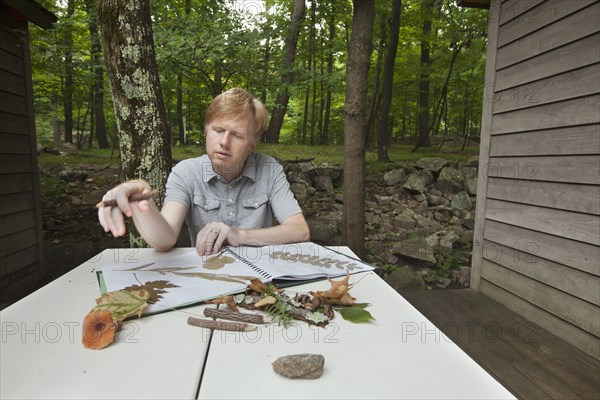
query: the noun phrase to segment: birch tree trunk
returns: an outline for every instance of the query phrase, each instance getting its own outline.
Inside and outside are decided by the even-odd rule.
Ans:
[[[344,191],[343,195],[344,209],[342,230],[345,243],[360,257],[364,257],[365,253],[364,242],[364,232],[365,228],[364,219],[365,197],[364,191],[365,181],[365,146],[366,124],[365,118],[366,98],[368,86],[368,76],[372,47],[372,37],[375,9],[375,0],[354,0],[353,7],[352,31],[349,48],[346,75],[346,93],[344,129],[345,133],[344,148]]]
[[[113,99],[117,123],[122,171],[124,180],[140,178],[148,181],[150,185],[164,195],[166,181],[171,168],[171,153],[166,113],[159,81],[155,56],[149,0],[98,0],[99,20],[106,66]]]

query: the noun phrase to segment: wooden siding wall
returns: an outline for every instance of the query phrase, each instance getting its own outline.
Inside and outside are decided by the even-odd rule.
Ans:
[[[12,15],[6,7],[0,4],[0,243],[0,305],[12,301],[30,291],[43,275],[42,250],[42,228],[37,165],[37,154],[33,110],[31,74],[27,41],[27,22],[9,17]]]
[[[597,358],[600,358],[600,0],[493,0],[490,9],[488,63],[480,155],[480,181],[478,197],[472,277],[473,287]]]

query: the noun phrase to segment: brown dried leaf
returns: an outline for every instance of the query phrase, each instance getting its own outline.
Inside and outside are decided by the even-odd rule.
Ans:
[[[347,272],[345,278],[339,281],[335,281],[329,278],[329,281],[331,285],[330,289],[326,291],[322,291],[310,292],[313,296],[322,300],[326,303],[331,304],[338,304],[349,305],[354,304],[355,299],[351,297],[348,293],[351,286],[349,283],[349,272]]]
[[[248,289],[255,291],[262,294],[263,293],[268,289],[267,285],[257,278],[251,280],[249,286],[248,284]]]
[[[206,300],[205,303],[210,304],[224,304],[228,306],[232,311],[239,312],[237,305],[233,297],[234,296],[220,296],[220,297],[210,300]]]

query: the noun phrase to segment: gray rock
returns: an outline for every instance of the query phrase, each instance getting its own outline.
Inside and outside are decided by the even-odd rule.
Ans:
[[[315,175],[311,177],[311,182],[314,188],[319,191],[324,191],[329,192],[333,191],[334,187],[330,176],[326,175]]]
[[[429,171],[436,175],[445,167],[450,164],[449,160],[444,159],[439,157],[426,157],[422,158],[415,163],[416,167],[422,169]]]
[[[434,208],[434,219],[442,223],[447,223],[451,220],[453,216],[452,209],[448,207],[442,206],[438,206]]]
[[[457,193],[463,190],[463,177],[457,169],[450,167],[444,167],[441,171],[436,184],[436,187],[440,190],[444,192]]]
[[[419,214],[416,214],[412,217],[416,220],[417,224],[417,228],[419,228],[437,231],[443,229],[442,225],[436,221]]]
[[[315,379],[320,377],[323,372],[325,359],[323,355],[317,354],[297,354],[280,357],[272,363],[273,370],[277,373],[285,377],[293,379]]]
[[[312,241],[317,242],[325,243],[329,242],[332,238],[338,234],[338,228],[336,224],[330,221],[324,220],[319,220],[307,219],[307,223],[309,227],[310,235]]]
[[[412,229],[416,226],[416,222],[414,218],[413,218],[409,215],[403,213],[399,215],[394,218],[394,225],[404,230],[408,230]]]
[[[467,192],[463,191],[454,196],[452,199],[450,206],[453,209],[463,210],[468,211],[472,210],[473,206],[473,204]]]
[[[412,193],[423,193],[425,190],[425,182],[422,176],[418,174],[414,173],[409,175],[403,186],[403,188]]]
[[[426,238],[412,238],[394,244],[391,249],[391,253],[399,256],[409,262],[416,264],[416,266],[433,266],[436,262],[433,253],[433,249],[425,239]]]
[[[467,213],[462,222],[462,225],[466,228],[472,230],[474,229],[475,219],[473,214],[471,213]]]
[[[433,282],[435,287],[439,289],[444,289],[448,287],[452,282],[453,281],[449,278],[440,277],[436,277]]]
[[[424,281],[422,279],[414,270],[407,266],[402,266],[397,269],[383,279],[394,289],[399,292],[411,290],[424,289],[425,287]]]
[[[427,186],[433,182],[433,176],[430,171],[424,170],[422,171],[418,171],[409,175],[403,186],[403,188],[412,193],[424,193]]]
[[[302,204],[307,199],[309,191],[309,186],[306,182],[302,181],[298,181],[290,183],[290,188],[291,190],[298,202]]]
[[[401,169],[395,169],[385,173],[383,179],[386,185],[388,186],[392,186],[396,185],[405,180],[406,176],[405,170]]]
[[[375,197],[379,206],[384,206],[391,205],[392,199],[394,199],[390,196],[387,196],[375,195]]]
[[[465,190],[468,194],[473,196],[477,194],[477,185],[478,171],[477,167],[464,167],[460,169],[463,176],[464,182],[464,186]]]
[[[444,199],[441,195],[433,194],[433,190],[425,194],[428,202],[431,206],[438,206],[442,204]]]
[[[327,176],[334,187],[338,188],[342,186],[343,182],[343,168],[336,166],[332,166],[324,164],[318,167],[312,169],[308,171],[308,175],[313,179],[317,176],[324,177],[322,176]]]

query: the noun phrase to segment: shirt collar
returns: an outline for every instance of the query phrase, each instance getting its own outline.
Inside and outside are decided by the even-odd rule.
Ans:
[[[256,181],[257,171],[256,157],[254,152],[247,157],[241,176],[235,179],[237,180],[242,177],[246,177],[254,182]],[[208,182],[214,179],[225,181],[224,178],[221,177],[213,170],[211,161],[206,154],[207,161],[205,168],[204,178],[204,182]]]

